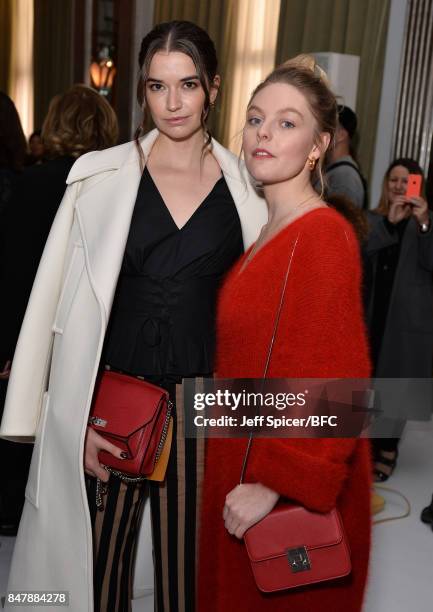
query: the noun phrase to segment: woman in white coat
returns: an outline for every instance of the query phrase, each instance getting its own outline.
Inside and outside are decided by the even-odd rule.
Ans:
[[[176,386],[184,377],[205,375],[211,372],[213,328],[202,333],[213,320],[215,293],[221,277],[242,248],[247,248],[256,238],[267,217],[265,202],[257,196],[242,163],[208,135],[204,121],[216,98],[219,82],[214,45],[204,31],[187,21],[159,25],[143,39],[139,60],[141,73],[138,95],[144,109],[148,109],[157,128],[138,141],[83,156],[73,167],[67,180],[68,188],[53,225],[35,281],[14,359],[1,429],[1,436],[24,441],[36,438],[26,495],[26,502],[16,542],[8,587],[8,591],[69,591],[69,609],[75,612],[130,609],[130,576],[137,525],[146,488],[122,483],[110,476],[102,514],[94,510],[94,475],[106,481],[107,474],[97,459],[101,447],[120,457],[120,451],[87,427],[97,371],[106,364],[165,386],[176,400]],[[182,441],[181,406],[176,406],[177,436],[168,467],[168,483],[151,490],[158,610],[194,610],[195,558],[190,542],[195,540],[195,516],[180,520],[179,504],[187,510],[190,495],[199,502],[200,469],[196,449],[183,445],[185,459],[180,467]],[[151,278],[155,282],[163,300],[147,312]],[[133,307],[146,307],[140,323]],[[137,282],[145,276],[146,283],[142,292]],[[136,338],[129,324],[142,336]],[[171,244],[165,252],[157,249]]]

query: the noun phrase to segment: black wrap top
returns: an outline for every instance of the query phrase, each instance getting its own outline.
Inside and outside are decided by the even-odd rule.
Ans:
[[[164,202],[146,167],[140,183],[104,346],[103,359],[105,363],[128,374],[174,381],[187,377],[212,374],[215,342],[215,311],[217,290],[224,274],[243,251],[241,226],[235,205],[223,175],[183,227],[179,229]]]

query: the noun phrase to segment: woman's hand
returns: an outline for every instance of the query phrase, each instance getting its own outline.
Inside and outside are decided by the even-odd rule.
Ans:
[[[411,212],[411,207],[409,202],[404,195],[396,196],[390,205],[388,213],[388,221],[393,224],[397,224],[404,219],[410,216]]]
[[[258,522],[270,513],[276,504],[279,498],[279,494],[259,483],[237,485],[227,496],[223,514],[223,518],[225,522],[225,526],[229,533],[241,539],[248,528]]]
[[[106,451],[120,459],[124,458],[121,456],[122,450],[108,441],[90,427],[88,427],[85,441],[84,462],[84,470],[89,475],[98,478],[104,482],[107,482],[109,478],[109,474],[100,463],[98,458],[98,454],[100,450]]]
[[[9,359],[5,364],[2,371],[0,373],[0,380],[8,380],[10,375],[11,367],[11,362]]]
[[[411,207],[411,211],[413,216],[415,217],[419,224],[428,224],[429,222],[428,205],[426,201],[421,197],[412,197],[407,200]]]

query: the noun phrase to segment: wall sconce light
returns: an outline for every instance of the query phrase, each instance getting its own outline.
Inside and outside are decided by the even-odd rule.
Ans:
[[[99,61],[92,62],[90,69],[91,80],[94,88],[102,95],[107,96],[110,94],[116,70],[113,60],[108,55],[108,48],[106,52],[105,49],[100,55]]]

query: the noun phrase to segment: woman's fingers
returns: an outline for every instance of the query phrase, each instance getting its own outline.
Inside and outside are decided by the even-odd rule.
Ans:
[[[395,224],[411,214],[411,208],[410,204],[404,196],[398,196],[393,202],[390,207],[388,214],[388,219],[390,223]]]
[[[97,452],[91,452],[86,454],[84,468],[86,473],[94,477],[100,478],[102,481],[107,482],[109,478],[109,473],[99,461]]]
[[[98,465],[96,466],[94,470],[95,476],[104,482],[108,482],[110,475],[108,471],[98,462]]]
[[[225,505],[223,515],[225,526],[229,533],[238,538],[242,538],[246,530],[261,520],[271,512],[280,497],[278,493],[259,483],[250,483],[236,486],[226,497]]]
[[[86,474],[92,477],[96,478],[96,475],[94,471],[90,469],[85,467],[84,470]]]
[[[410,206],[411,206],[413,211],[416,210],[420,211],[421,210],[427,210],[428,208],[427,202],[422,198],[420,197],[414,197],[409,199]]]
[[[85,471],[92,476],[99,478],[104,482],[107,482],[109,478],[109,474],[102,464],[100,464],[98,456],[98,449],[96,446],[92,446],[86,449],[85,458]]]
[[[239,521],[236,517],[233,512],[230,508],[226,497],[226,503],[223,510],[223,518],[225,527],[229,532],[229,533],[233,534],[235,529],[239,526]]]
[[[230,534],[240,539],[241,539],[246,531],[250,525],[234,516],[228,511],[226,515],[225,522],[225,527]]]
[[[242,539],[244,535],[247,530],[247,527],[245,526],[240,526],[235,530],[236,531],[232,534],[239,539]]]
[[[11,362],[9,359],[5,364],[2,371],[0,373],[0,380],[6,380],[9,378],[11,366]]]
[[[428,205],[426,201],[421,197],[414,197],[409,200],[413,215],[421,222],[427,223],[429,219],[428,218]]]
[[[420,196],[414,196],[408,199],[408,200],[412,205],[419,206],[426,206],[427,208],[427,202]]]
[[[122,458],[122,453],[125,455],[124,451],[101,436],[98,437],[100,437],[100,441],[98,441],[99,449],[99,450],[103,450],[107,452],[120,459],[123,459],[127,457],[123,456]]]
[[[88,463],[85,467],[85,472],[89,475],[93,477],[98,478],[104,482],[108,482],[110,474],[103,465],[101,465],[97,459],[93,459],[92,461]]]
[[[107,482],[109,478],[109,474],[105,468],[101,465],[99,461],[97,449],[88,449],[85,455],[84,468],[86,473],[94,477],[100,478],[102,481]]]
[[[125,458],[121,456],[122,450],[113,444],[106,440],[91,428],[88,426],[85,444],[84,459],[84,466],[85,472],[92,476],[99,478],[104,482],[107,482],[109,478],[109,473],[99,461],[98,454],[100,450],[104,450],[121,459]]]
[[[241,525],[240,524],[238,520],[237,520],[233,517],[229,516],[226,520],[225,522],[225,526],[228,532],[232,535],[238,530]]]
[[[247,525],[240,514],[235,507],[231,507],[231,503],[230,498],[227,498],[226,504],[225,504],[223,512],[223,518],[225,527],[230,534],[239,537],[237,533],[243,533],[247,530]]]
[[[107,440],[102,436],[90,427],[87,428],[86,445],[86,449],[96,450],[96,452],[103,450],[115,456],[120,459],[124,459],[127,458],[126,453],[121,449],[112,443]]]

